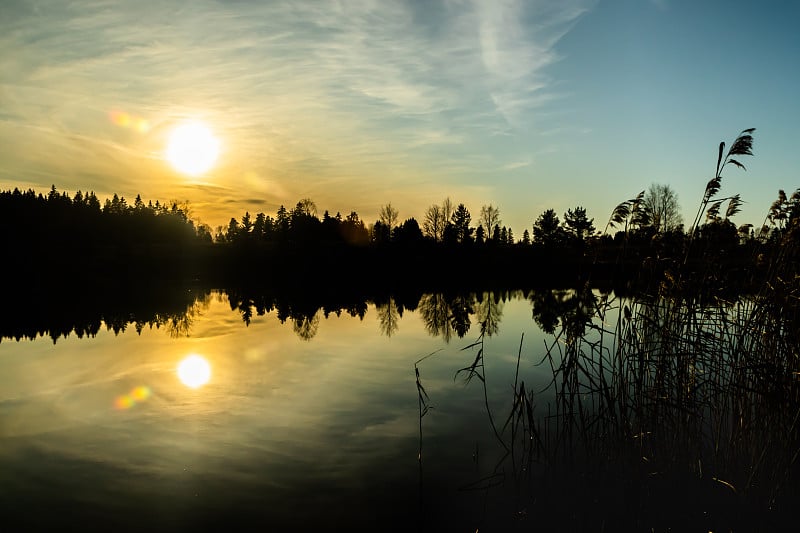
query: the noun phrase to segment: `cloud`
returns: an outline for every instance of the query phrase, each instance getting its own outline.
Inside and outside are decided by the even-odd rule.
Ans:
[[[514,170],[522,168],[529,167],[533,162],[529,160],[525,160],[523,161],[515,161],[505,164],[502,168],[505,170]]]
[[[160,144],[173,123],[188,116],[208,121],[223,141],[223,156],[216,174],[220,184],[245,199],[260,190],[241,176],[261,176],[267,182],[280,182],[283,196],[295,194],[317,195],[332,183],[348,183],[353,187],[377,176],[397,175],[395,169],[433,180],[451,180],[497,131],[516,136],[532,129],[539,109],[558,98],[546,69],[560,59],[554,46],[587,8],[588,3],[508,0],[423,2],[366,0],[269,2],[199,0],[188,5],[150,0],[122,3],[94,0],[58,3],[45,10],[20,0],[5,5],[0,30],[0,47],[15,51],[0,58],[0,141],[11,151],[32,151],[14,135],[20,126],[34,132],[46,158],[17,158],[6,172],[28,180],[43,170],[71,176],[108,172],[126,188],[155,188],[172,174],[160,161]],[[145,137],[115,130],[103,120],[110,110],[121,110],[147,118],[153,128]],[[401,176],[383,183],[387,188],[402,188]],[[527,153],[509,154],[507,165],[526,158]],[[235,191],[245,183],[249,190]]]

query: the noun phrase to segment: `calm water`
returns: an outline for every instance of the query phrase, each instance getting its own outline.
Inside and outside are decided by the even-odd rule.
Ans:
[[[504,500],[511,483],[491,491],[479,490],[506,454],[492,432],[479,379],[467,384],[454,373],[474,361],[477,348],[462,350],[480,335],[479,321],[491,311],[496,331],[485,340],[487,393],[499,411],[510,409],[520,336],[526,334],[521,369],[529,386],[546,386],[549,372],[531,365],[544,337],[531,317],[531,303],[524,299],[470,301],[460,324],[448,308],[405,310],[401,315],[393,305],[366,305],[360,311],[281,322],[276,311],[254,316],[245,324],[240,310],[232,310],[225,293],[214,293],[195,305],[190,322],[179,327],[128,327],[116,334],[102,326],[95,336],[13,341],[0,342],[0,490],[3,520],[25,527],[47,527],[73,522],[104,529],[251,527],[298,530],[314,526],[373,526],[380,529],[423,529],[442,526],[468,530],[517,519],[517,502]],[[193,388],[183,381],[203,380],[203,367],[181,377],[177,367],[190,355],[201,356],[211,370],[208,382]],[[415,361],[435,352],[417,365],[430,409],[423,419],[421,440]]]
[[[578,299],[571,291],[406,297],[404,306],[393,300],[320,306],[299,300],[273,300],[235,292],[199,293],[172,299],[164,312],[146,302],[93,315],[91,306],[41,305],[33,299],[21,315],[4,320],[0,350],[0,530],[50,530],[74,524],[90,530],[370,530],[431,531],[586,530],[693,530],[772,529],[792,501],[778,496],[798,493],[791,475],[794,449],[779,446],[790,414],[749,433],[728,423],[738,391],[721,392],[712,382],[697,411],[637,393],[618,381],[628,370],[598,367],[594,355],[598,333],[580,327],[599,293]],[[720,454],[713,432],[727,428],[732,432]],[[754,480],[746,497],[728,481]],[[769,408],[769,398],[757,396],[752,409]],[[615,327],[612,312],[604,321],[607,331]],[[644,375],[639,385],[656,382]]]

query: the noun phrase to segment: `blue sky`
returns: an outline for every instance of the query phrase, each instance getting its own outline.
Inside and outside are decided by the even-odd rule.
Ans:
[[[732,169],[724,177],[722,194],[741,193],[746,203],[736,222],[760,224],[778,189],[799,188],[795,126],[800,118],[800,74],[798,70],[800,5],[795,2],[682,1],[670,0],[391,1],[381,0],[299,1],[197,0],[192,2],[84,0],[74,2],[5,0],[0,5],[0,185],[92,191],[102,196],[117,192],[131,198],[189,200],[195,217],[215,227],[247,211],[273,213],[281,203],[291,207],[301,198],[312,197],[320,210],[357,211],[368,221],[376,220],[379,206],[391,201],[403,217],[421,217],[425,208],[447,196],[468,206],[476,219],[482,204],[499,205],[502,219],[519,237],[543,210],[553,207],[559,213],[581,204],[602,227],[614,206],[654,183],[668,183],[677,191],[686,219],[691,219],[715,166],[718,141],[731,142],[742,129],[756,127],[754,157],[744,161],[748,172]],[[203,176],[184,176],[163,158],[169,132],[186,119],[204,121],[222,143],[219,162]],[[124,112],[148,128],[123,127],[112,119]]]

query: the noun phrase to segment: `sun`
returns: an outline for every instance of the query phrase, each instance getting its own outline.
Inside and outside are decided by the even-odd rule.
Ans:
[[[220,142],[206,125],[200,122],[188,122],[175,127],[170,134],[165,156],[174,169],[182,173],[194,176],[206,173],[212,168],[219,155]]]
[[[211,374],[211,367],[206,359],[198,355],[189,355],[178,364],[177,371],[178,377],[181,382],[188,387],[195,389],[205,385],[210,380]]]

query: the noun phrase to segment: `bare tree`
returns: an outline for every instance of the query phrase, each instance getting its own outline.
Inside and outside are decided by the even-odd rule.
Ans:
[[[441,241],[443,230],[441,212],[440,206],[434,204],[426,209],[423,222],[423,233],[428,237],[437,241]]]
[[[312,199],[308,198],[304,198],[297,202],[295,209],[299,215],[300,214],[310,217],[317,217],[317,210],[316,205]]]
[[[657,232],[667,232],[675,229],[682,224],[682,219],[679,206],[677,193],[668,185],[657,184],[653,183],[649,188],[643,199],[643,205],[644,209],[649,216],[651,224],[655,228]]]
[[[486,235],[491,235],[495,225],[499,226],[501,225],[500,212],[499,208],[490,204],[481,207],[481,210],[479,218],[479,225],[483,227]]]
[[[390,235],[393,229],[397,226],[398,216],[398,210],[391,205],[391,203],[388,203],[380,208],[379,215],[379,221],[387,227]]]
[[[453,211],[452,203],[448,197],[439,205],[432,205],[426,209],[422,227],[423,233],[430,238],[439,241],[443,240],[445,228],[450,221]]]
[[[453,215],[454,209],[452,202],[448,196],[442,203],[441,209],[443,217],[445,221],[449,221]]]

